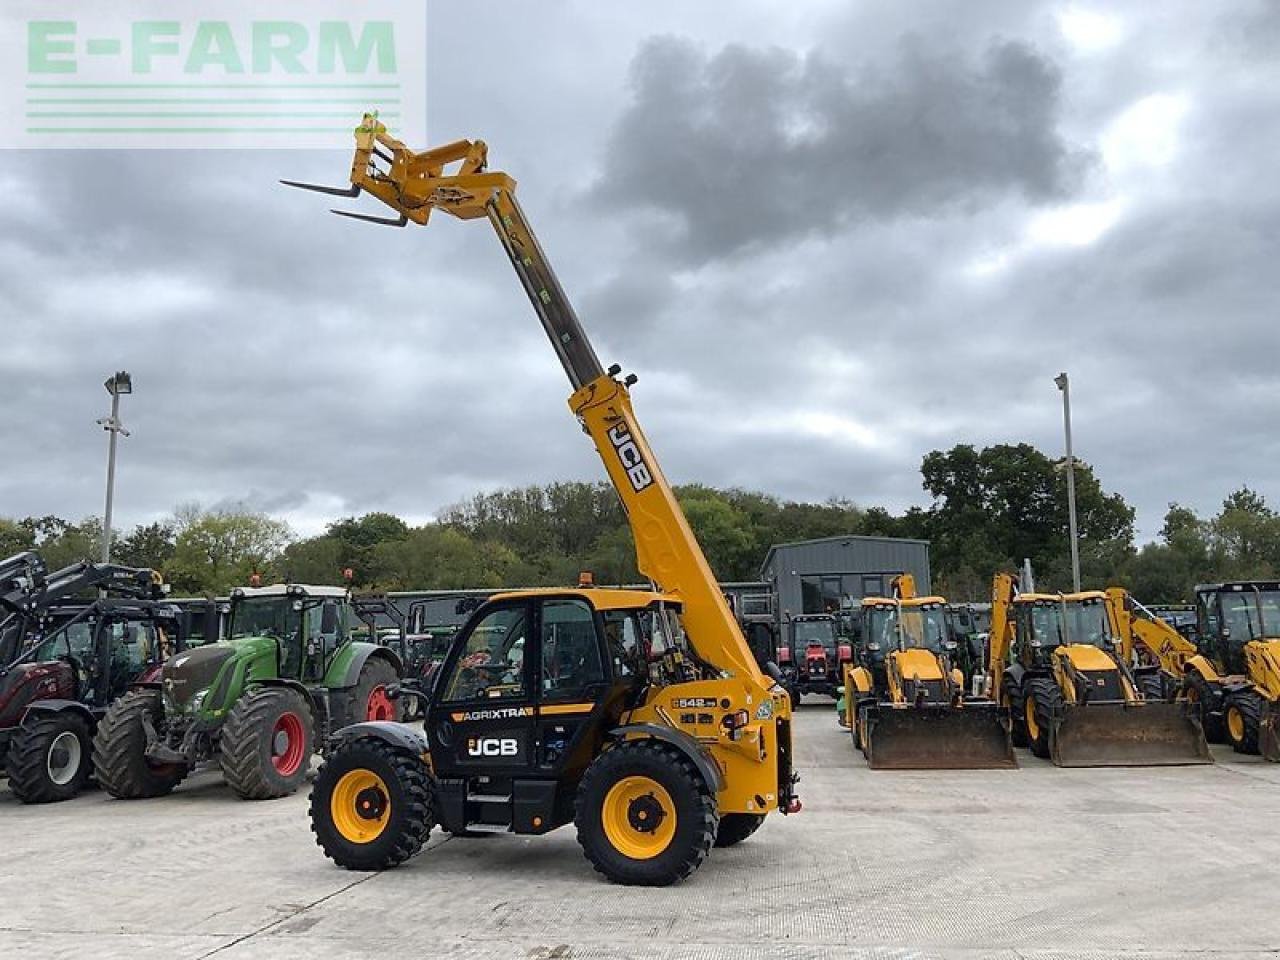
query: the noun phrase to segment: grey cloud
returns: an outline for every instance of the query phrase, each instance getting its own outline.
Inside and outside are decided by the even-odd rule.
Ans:
[[[1061,88],[1060,71],[1030,44],[995,40],[977,61],[914,37],[903,40],[885,64],[846,68],[820,53],[732,46],[708,56],[689,40],[666,36],[645,43],[632,65],[632,100],[613,129],[597,194],[607,206],[659,210],[678,220],[687,254],[699,259],[790,240],[809,231],[835,231],[857,219],[946,214],[1013,193],[1035,203],[1061,199],[1077,189],[1092,162],[1090,152],[1067,142],[1058,131]]]

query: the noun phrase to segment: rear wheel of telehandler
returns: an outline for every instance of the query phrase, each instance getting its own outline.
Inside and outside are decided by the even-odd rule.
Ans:
[[[67,710],[40,715],[28,720],[10,743],[6,760],[10,789],[21,802],[29,804],[62,801],[76,796],[85,785],[91,768],[91,745],[88,726],[83,717]]]
[[[330,753],[318,772],[311,795],[309,810],[312,830],[325,855],[346,869],[369,871],[380,870],[400,864],[418,852],[427,839],[434,824],[431,784],[425,765],[415,752],[369,737],[347,741]]]
[[[1226,733],[1223,715],[1212,712],[1217,699],[1210,685],[1198,672],[1192,670],[1186,674],[1184,682],[1184,695],[1194,711],[1198,714],[1205,737],[1210,742],[1220,743],[1226,741]]]
[[[297,691],[279,687],[262,687],[246,692],[230,710],[220,736],[220,762],[225,780],[241,798],[254,800],[278,798],[295,792],[305,779],[313,750],[313,720],[308,703]]]
[[[1263,708],[1262,700],[1257,694],[1247,690],[1227,694],[1224,703],[1224,722],[1227,738],[1236,753],[1255,755],[1259,753],[1259,734]]]
[[[146,759],[147,737],[143,724],[144,715],[149,717],[154,728],[161,729],[163,725],[163,711],[160,691],[150,689],[141,689],[129,692],[115,701],[98,724],[94,745],[94,769],[97,782],[109,795],[118,799],[141,799],[167,795],[186,777],[189,768],[181,764],[152,764]]]
[[[733,846],[745,840],[757,831],[764,821],[765,816],[761,814],[728,813],[721,816],[713,845],[718,848],[724,848]]]
[[[1063,702],[1061,691],[1053,679],[1041,677],[1034,677],[1029,680],[1024,693],[1022,714],[1026,728],[1029,748],[1035,756],[1048,760],[1051,755],[1051,746],[1050,742],[1052,718],[1059,713]]]
[[[1010,709],[1011,723],[1011,735],[1013,746],[1022,748],[1026,748],[1029,742],[1026,719],[1023,713],[1024,709],[1023,698],[1016,682],[1011,678],[1006,677],[1003,682],[1004,697]]]
[[[634,740],[621,743],[599,755],[587,770],[577,792],[575,818],[579,843],[594,868],[612,882],[632,885],[665,886],[687,877],[703,862],[717,835],[718,819],[713,793],[692,762],[676,748],[655,740]]]

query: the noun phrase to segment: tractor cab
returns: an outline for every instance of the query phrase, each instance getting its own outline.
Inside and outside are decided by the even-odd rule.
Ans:
[[[681,627],[679,602],[673,597],[637,590],[585,589],[580,591],[540,590],[496,595],[478,609],[458,633],[434,680],[425,724],[434,774],[438,778],[441,822],[451,831],[513,830],[518,833],[543,833],[570,821],[579,778],[627,710],[637,706],[647,686],[701,678],[704,672]],[[715,702],[689,699],[670,704],[676,722],[704,723],[713,737],[723,720]]]
[[[277,676],[316,683],[322,680],[339,647],[349,639],[352,625],[348,591],[342,587],[277,584],[272,586],[238,588],[232,591],[227,635],[234,642],[266,637],[274,642],[278,659]]]
[[[1251,643],[1275,643],[1280,647],[1280,582],[1257,581],[1253,582],[1229,582],[1196,586],[1197,630],[1200,640],[1200,652],[1211,662],[1218,673],[1225,675],[1247,675],[1246,646]]]

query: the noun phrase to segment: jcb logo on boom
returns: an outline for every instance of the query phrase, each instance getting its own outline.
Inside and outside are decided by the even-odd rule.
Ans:
[[[629,431],[625,423],[620,423],[608,430],[608,436],[626,472],[631,485],[636,492],[640,492],[653,483],[653,476],[641,453],[639,448]]]
[[[478,757],[508,757],[517,756],[519,750],[518,741],[513,738],[470,738],[468,742],[467,752],[469,756]]]

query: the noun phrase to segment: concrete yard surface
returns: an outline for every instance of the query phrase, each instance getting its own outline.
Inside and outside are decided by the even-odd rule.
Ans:
[[[236,800],[214,770],[195,776],[167,799],[115,802],[95,791],[67,804],[26,808],[0,787],[0,956],[33,960],[199,960],[352,960],[365,957],[480,958],[698,958],[702,960],[844,957],[905,958],[1261,958],[1280,950],[1280,766],[1215,746],[1212,766],[1114,769],[1058,769],[1019,750],[1020,771],[870,772],[826,701],[799,710],[794,733],[804,812],[789,818],[776,816],[739,848],[715,851],[689,882],[667,889],[624,888],[600,880],[581,855],[571,826],[546,837],[433,838],[426,852],[399,869],[375,876],[341,871],[323,857],[309,834],[306,794],[257,804]]]

